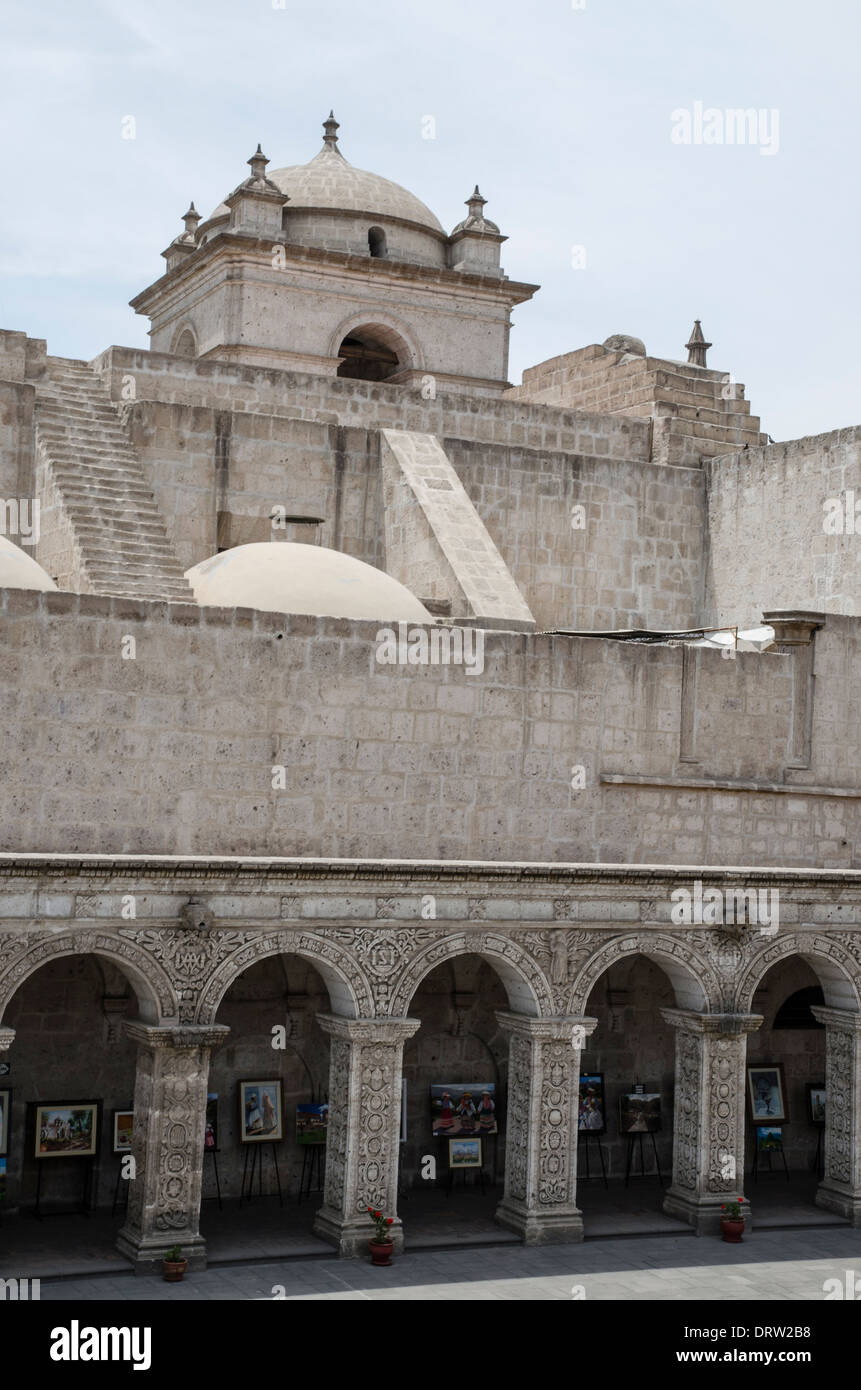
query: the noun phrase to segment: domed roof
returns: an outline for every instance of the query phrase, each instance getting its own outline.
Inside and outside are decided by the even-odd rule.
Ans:
[[[345,553],[318,546],[292,542],[259,542],[238,546],[208,558],[188,570],[185,575],[199,604],[204,606],[246,607],[263,611],[382,621],[435,622],[423,604],[404,586],[385,573]]]
[[[376,174],[353,167],[339,151],[336,132],[338,124],[332,116],[323,124],[326,131],[323,148],[309,163],[266,172],[266,178],[289,198],[286,211],[314,208],[353,212],[372,216],[399,218],[442,233],[443,229],[438,219],[423,202],[403,187]],[[223,202],[211,215],[211,219],[228,215],[228,207]]]
[[[50,591],[57,591],[57,586],[47,573],[30,555],[3,536],[0,536],[0,588],[26,589],[45,592]]]

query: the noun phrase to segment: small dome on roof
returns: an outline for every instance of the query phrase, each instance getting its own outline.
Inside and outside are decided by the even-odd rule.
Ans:
[[[243,607],[272,612],[371,620],[431,623],[435,621],[421,602],[403,585],[386,573],[342,552],[319,546],[290,542],[257,542],[232,548],[208,558],[188,570],[185,576],[202,606]]]
[[[331,116],[324,124],[326,131],[323,148],[309,163],[268,172],[266,178],[288,197],[287,212],[311,209],[321,209],[355,213],[375,217],[392,217],[415,223],[438,232],[444,232],[440,222],[423,202],[403,187],[376,174],[353,167],[339,151],[336,132],[339,124]],[[212,213],[209,220],[227,216],[229,211],[223,202]]]
[[[57,586],[44,569],[26,552],[3,536],[0,536],[0,588],[26,589],[45,592],[50,591],[57,591]]]

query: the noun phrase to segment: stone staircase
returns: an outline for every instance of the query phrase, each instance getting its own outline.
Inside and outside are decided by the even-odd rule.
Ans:
[[[195,601],[172,547],[156,502],[105,386],[85,362],[48,357],[46,373],[36,388],[36,434],[46,465],[70,523],[81,562],[82,588],[93,593],[183,602]]]

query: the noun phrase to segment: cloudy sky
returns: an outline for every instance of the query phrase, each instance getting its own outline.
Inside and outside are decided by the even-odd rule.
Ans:
[[[321,144],[321,122],[334,105],[346,158],[411,188],[451,227],[464,215],[463,202],[477,180],[508,241],[503,248],[506,273],[543,286],[533,302],[516,310],[510,376],[533,363],[620,332],[638,335],[655,356],[681,357],[695,316],[714,345],[709,362],[743,382],[765,429],[781,440],[861,421],[859,305],[859,146],[861,7],[850,0],[648,0],[437,0],[207,0],[6,1],[0,64],[3,212],[0,228],[0,325],[47,339],[50,353],[88,359],[110,344],[146,345],[146,321],[127,308],[127,300],[162,273],[160,253],[175,234],[191,197],[205,216],[247,173],[246,161],[259,139],[274,168],[310,160]],[[741,107],[763,113],[751,143],[714,142],[724,112]],[[690,143],[683,143],[681,112],[691,112]],[[124,117],[134,117],[135,139],[123,139]]]

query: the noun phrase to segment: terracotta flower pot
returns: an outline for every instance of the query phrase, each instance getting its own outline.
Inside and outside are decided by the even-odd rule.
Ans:
[[[391,1241],[379,1242],[372,1238],[369,1242],[369,1248],[373,1265],[378,1266],[387,1266],[392,1264],[391,1258],[394,1248],[394,1243]]]
[[[740,1243],[742,1240],[745,1222],[743,1217],[734,1218],[728,1217],[722,1217],[720,1223],[722,1239],[730,1243]]]
[[[163,1268],[163,1277],[166,1282],[178,1282],[182,1280],[183,1276],[186,1271],[188,1263],[186,1259],[179,1261],[171,1261],[163,1260],[162,1264]]]

